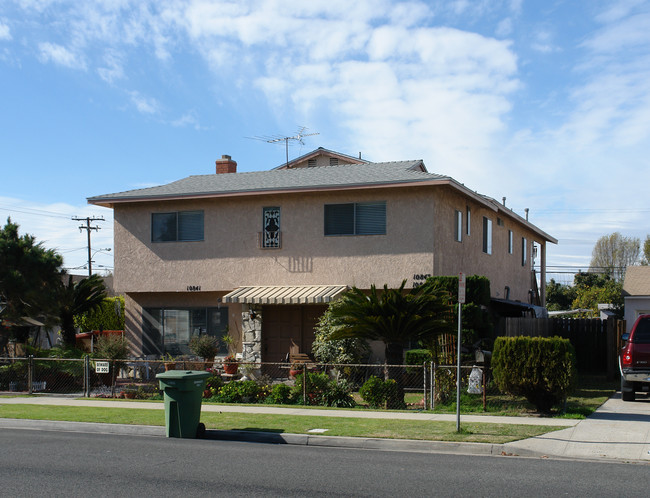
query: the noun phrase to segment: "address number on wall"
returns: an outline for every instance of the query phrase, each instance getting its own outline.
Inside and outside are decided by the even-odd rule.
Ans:
[[[188,285],[186,290],[190,292],[201,291],[201,286],[199,285]]]

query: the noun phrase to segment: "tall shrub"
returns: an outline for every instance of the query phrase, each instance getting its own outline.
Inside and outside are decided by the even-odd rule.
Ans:
[[[523,396],[541,412],[546,413],[564,400],[573,387],[576,374],[575,352],[568,339],[557,337],[546,338],[522,336],[518,337],[500,337],[496,339],[492,359],[493,376],[497,386],[501,391],[510,394]]]
[[[74,316],[74,324],[83,332],[88,332],[94,330],[124,330],[125,316],[125,305],[123,296],[106,297],[97,309],[81,314]]]

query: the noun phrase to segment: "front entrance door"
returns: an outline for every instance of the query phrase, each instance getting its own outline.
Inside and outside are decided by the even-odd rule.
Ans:
[[[262,362],[279,362],[284,360],[288,353],[311,353],[311,348],[314,338],[314,327],[318,319],[328,307],[320,305],[280,305],[276,306],[264,306],[262,310]]]

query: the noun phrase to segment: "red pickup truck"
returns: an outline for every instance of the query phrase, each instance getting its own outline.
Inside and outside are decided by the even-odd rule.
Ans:
[[[638,317],[633,326],[629,334],[623,334],[621,337],[624,343],[619,356],[619,366],[621,374],[621,393],[623,401],[635,401],[636,392],[650,389],[650,314],[645,314]]]

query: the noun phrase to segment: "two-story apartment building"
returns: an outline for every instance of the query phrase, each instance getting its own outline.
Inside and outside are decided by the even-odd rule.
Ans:
[[[89,203],[114,209],[115,289],[126,296],[126,329],[136,352],[144,355],[186,352],[191,335],[205,332],[219,337],[227,330],[247,360],[279,361],[289,352],[310,352],[314,323],[330,303],[351,286],[367,290],[372,284],[397,286],[406,278],[408,287],[420,284],[430,275],[480,274],[489,278],[494,299],[529,302],[535,285],[532,268],[534,252],[539,252],[542,303],[544,298],[546,243],[558,241],[502,204],[471,190],[452,178],[427,172],[422,160],[374,163],[320,148],[280,167],[266,171],[236,173],[236,162],[226,155],[216,162],[216,174],[191,176],[167,185],[91,197]]]

